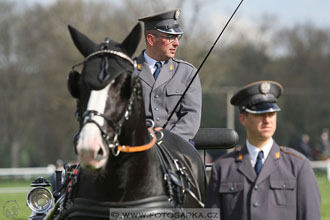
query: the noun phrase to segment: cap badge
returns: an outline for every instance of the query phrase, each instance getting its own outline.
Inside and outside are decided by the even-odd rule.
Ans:
[[[261,93],[264,94],[265,94],[269,93],[271,88],[271,84],[268,82],[264,82],[260,85],[260,89],[259,87]]]
[[[179,18],[180,14],[180,10],[176,10],[174,15],[174,19],[177,20]]]

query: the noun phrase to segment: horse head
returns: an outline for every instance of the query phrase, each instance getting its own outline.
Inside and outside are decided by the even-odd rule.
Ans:
[[[80,124],[80,129],[75,138],[75,145],[80,164],[85,167],[94,169],[98,169],[104,167],[109,157],[109,151],[115,155],[119,153],[118,148],[118,144],[132,144],[133,140],[128,138],[127,134],[134,131],[125,128],[130,126],[134,121],[137,114],[144,114],[144,106],[140,104],[137,100],[142,99],[142,92],[138,77],[133,75],[135,64],[131,58],[137,47],[141,37],[141,25],[137,24],[121,44],[106,38],[103,43],[96,44],[85,35],[69,25],[69,30],[72,39],[76,47],[85,58],[81,63],[74,65],[68,79],[68,87],[72,96],[77,99],[77,109],[76,116]],[[80,73],[74,69],[82,64],[82,72]]]

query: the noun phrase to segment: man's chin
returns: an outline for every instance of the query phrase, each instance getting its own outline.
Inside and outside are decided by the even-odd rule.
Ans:
[[[169,58],[174,58],[176,53],[177,52],[170,52],[168,55]]]
[[[274,132],[263,132],[262,134],[263,138],[267,140],[268,139],[272,138],[274,134]]]

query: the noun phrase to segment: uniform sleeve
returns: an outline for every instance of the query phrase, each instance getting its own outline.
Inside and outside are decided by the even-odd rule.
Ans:
[[[219,178],[219,171],[215,163],[214,162],[212,169],[210,178],[206,194],[205,204],[205,208],[220,208],[221,204],[220,205],[219,186],[220,181]]]
[[[201,117],[202,101],[202,92],[200,80],[199,76],[197,75],[187,92],[182,100],[179,119],[178,120],[171,130],[174,134],[175,133],[179,134],[187,140],[192,139],[196,134],[200,126]],[[191,76],[195,74],[197,68],[194,68]],[[186,85],[188,85],[192,77],[190,78]]]
[[[321,220],[320,212],[321,198],[319,189],[317,181],[315,175],[311,166],[308,159],[305,160],[301,169],[298,175],[297,188],[297,220]]]

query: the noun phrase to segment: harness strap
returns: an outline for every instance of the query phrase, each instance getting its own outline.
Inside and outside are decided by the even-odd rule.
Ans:
[[[111,202],[99,201],[82,198],[75,198],[74,201],[68,209],[65,209],[61,219],[69,219],[75,217],[88,217],[91,219],[109,219],[109,209],[114,208],[142,208],[150,210],[156,213],[161,211],[163,207],[164,208],[176,208],[168,202],[167,196],[155,196],[139,200],[126,202]],[[115,219],[112,216],[111,219]]]
[[[123,145],[119,145],[117,148],[119,151],[128,153],[139,152],[145,151],[151,148],[155,145],[157,139],[155,134],[152,128],[150,128],[148,129],[152,138],[152,140],[148,143],[144,145],[135,146]]]
[[[159,159],[161,169],[163,173],[167,188],[169,196],[169,200],[177,207],[182,207],[184,199],[186,193],[192,197],[202,208],[204,205],[201,201],[200,189],[198,187],[196,179],[192,176],[192,180],[187,172],[187,168],[178,160],[174,158],[172,154],[166,147],[162,145],[160,140],[156,145],[156,153]],[[191,186],[197,190],[197,197],[191,189]],[[157,128],[156,131],[160,131],[162,129]]]
[[[70,193],[72,191],[73,185],[77,183],[78,174],[80,169],[80,164],[77,164],[74,170],[72,171],[71,176],[69,183],[69,186],[67,190]]]

